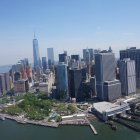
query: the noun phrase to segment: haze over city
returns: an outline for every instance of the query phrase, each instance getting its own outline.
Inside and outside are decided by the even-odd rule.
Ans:
[[[116,140],[120,139],[127,140],[140,140],[140,29],[140,0],[0,0],[0,140],[38,140],[42,139],[59,140],[92,140]]]
[[[139,28],[140,22],[139,16],[140,14],[140,8],[139,10],[140,0],[118,0],[116,1],[108,0],[50,0],[11,0],[0,1],[0,30],[0,47],[1,51],[0,60],[0,65],[12,64],[17,62],[19,59],[27,57],[32,63],[32,42],[34,35],[34,31],[39,42],[40,56],[46,56],[48,47],[53,47],[55,54],[55,59],[57,59],[58,53],[62,52],[63,50],[67,50],[69,54],[75,53],[79,53],[82,57],[82,49],[87,47],[95,49],[105,49],[111,46],[117,58],[119,55],[119,50],[128,47],[135,46],[139,48],[140,44],[139,38],[140,32]]]

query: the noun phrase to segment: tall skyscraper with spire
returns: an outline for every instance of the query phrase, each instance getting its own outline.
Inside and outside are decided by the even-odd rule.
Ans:
[[[33,54],[34,68],[38,67],[37,66],[41,67],[41,63],[40,56],[39,52],[38,41],[35,36],[35,35],[34,33],[33,46]]]

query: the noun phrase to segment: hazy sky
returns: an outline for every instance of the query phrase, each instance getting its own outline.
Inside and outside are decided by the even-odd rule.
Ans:
[[[119,49],[125,49],[126,47],[135,46],[140,47],[140,0],[0,0],[0,65],[8,64],[12,64],[16,63],[19,59],[28,58],[32,63],[32,42],[34,31],[35,31],[39,42],[40,56],[47,56],[47,47],[53,47],[55,52],[55,58],[57,58],[58,53],[60,53],[67,49],[69,54],[73,53],[75,54],[79,53],[81,56],[82,52],[82,49],[87,47],[95,49],[107,49],[110,45],[118,57]]]

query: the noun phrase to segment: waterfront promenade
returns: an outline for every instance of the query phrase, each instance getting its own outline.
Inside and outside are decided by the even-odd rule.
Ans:
[[[18,123],[24,124],[28,123],[26,124],[30,124],[42,126],[57,128],[59,125],[80,125],[85,126],[85,125],[90,127],[94,134],[98,134],[95,128],[94,127],[86,117],[82,118],[71,119],[65,120],[62,121],[58,123],[56,122],[50,122],[43,120],[38,121],[34,120],[30,120],[26,118],[25,118],[22,116],[13,116],[6,114],[4,114],[0,113],[0,119],[5,120],[5,118],[7,119],[14,120]]]
[[[50,122],[43,120],[39,121],[33,120],[29,120],[29,119],[18,116],[13,116],[6,114],[4,114],[0,113],[0,118],[6,118],[12,120],[14,120],[19,123],[25,124],[26,123],[36,125],[44,126],[57,128],[59,125],[58,123],[54,122]]]

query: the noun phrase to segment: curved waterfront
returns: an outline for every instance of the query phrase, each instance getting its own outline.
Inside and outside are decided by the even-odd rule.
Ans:
[[[58,128],[53,128],[38,126],[27,124],[19,124],[14,121],[8,120],[4,120],[6,121],[0,121],[0,139],[3,140],[48,140],[80,140],[106,140],[104,139],[111,140],[140,140],[140,133],[134,131],[124,126],[118,124],[117,127],[118,128],[117,131],[113,131],[109,126],[104,124],[104,123],[96,121],[93,123],[98,133],[98,135],[94,135],[89,126],[61,126]]]

